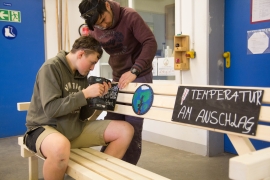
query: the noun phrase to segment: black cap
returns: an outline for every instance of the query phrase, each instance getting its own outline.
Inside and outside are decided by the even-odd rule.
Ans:
[[[81,14],[81,16],[85,21],[85,22],[89,28],[89,29],[93,31],[94,30],[94,26],[96,23],[99,17],[99,12],[98,14],[97,8],[99,4],[99,0],[83,0],[79,5],[79,10]]]

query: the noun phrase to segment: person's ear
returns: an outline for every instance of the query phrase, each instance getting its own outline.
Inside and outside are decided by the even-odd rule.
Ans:
[[[108,12],[111,8],[109,2],[106,1],[105,4],[107,10]]]
[[[79,50],[77,53],[77,58],[80,59],[81,59],[85,52],[83,51],[85,50]]]

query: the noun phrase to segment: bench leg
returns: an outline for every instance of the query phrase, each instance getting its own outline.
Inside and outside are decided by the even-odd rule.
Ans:
[[[34,156],[30,156],[32,157],[28,157],[29,169],[29,180],[38,180],[38,157]]]

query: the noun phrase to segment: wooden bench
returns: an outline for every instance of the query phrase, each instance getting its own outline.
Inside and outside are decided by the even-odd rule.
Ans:
[[[131,105],[134,93],[142,84],[140,83],[131,83],[124,89],[122,89],[118,95],[117,102],[114,112],[122,114],[135,116],[170,123],[186,126],[208,130],[217,132],[227,134],[239,156],[235,157],[230,160],[229,177],[236,180],[245,179],[250,179],[246,176],[249,174],[242,169],[253,167],[255,163],[257,168],[252,170],[252,173],[256,174],[257,172],[261,173],[260,179],[270,178],[269,171],[270,162],[264,159],[269,159],[270,157],[269,153],[265,153],[265,151],[269,152],[269,150],[264,150],[256,151],[249,139],[249,138],[261,140],[270,142],[270,126],[258,124],[257,128],[256,135],[250,135],[214,128],[172,121],[172,117],[174,110],[179,85],[175,84],[148,84],[153,90],[154,94],[154,98],[152,106],[148,112],[142,115],[135,114]],[[112,169],[116,169],[124,163],[124,167],[128,166],[130,170],[134,172],[133,169],[137,169],[136,173],[143,172],[147,174],[151,174],[150,176],[142,175],[142,176],[154,179],[162,179],[162,177],[140,168],[129,164],[117,159],[108,156],[102,153],[90,149],[72,150],[72,153],[70,163],[67,173],[68,174],[76,179],[79,179],[75,175],[83,176],[83,172],[85,172],[85,167],[75,168],[77,166],[81,165],[84,160],[80,160],[76,155],[84,153],[86,150],[92,154],[97,154],[107,160],[113,159],[113,162],[117,162]],[[264,104],[270,104],[270,88],[246,87],[213,86],[200,86],[188,85],[186,86],[197,88],[213,88],[246,89],[256,90],[260,89],[264,90],[264,94],[262,100],[263,105],[260,108],[259,121],[266,122],[270,122],[270,106]],[[33,154],[28,155],[27,149],[23,146],[20,137],[19,142],[22,148],[22,157],[30,157],[29,164],[36,160]],[[247,164],[245,159],[251,159],[257,156],[261,157],[260,152],[263,151],[263,158],[259,161]],[[27,110],[27,103],[18,103],[18,110]],[[126,176],[130,178],[140,179],[142,178],[135,178],[135,175],[127,173]],[[91,156],[90,159],[95,163],[99,160],[94,160],[95,158]],[[238,169],[241,169],[241,175],[240,177]],[[78,159],[75,163],[73,159]],[[104,175],[102,171],[99,175]],[[30,165],[30,169],[34,167]],[[96,172],[96,170],[92,170],[90,171]],[[36,171],[29,171],[31,172],[37,172]],[[248,154],[248,158],[246,154]],[[99,169],[98,165],[97,169]],[[80,170],[80,168],[84,169]]]
[[[159,175],[139,167],[108,155],[91,148],[78,148],[76,149],[71,149],[70,157],[66,174],[77,180],[128,180],[132,179],[137,180],[152,180],[157,179],[164,180],[168,180],[168,178]],[[18,137],[18,143],[21,149],[21,157],[28,158],[29,174],[29,180],[38,180],[38,158],[43,160],[45,159],[30,151],[23,143],[23,137]],[[18,111],[25,111],[29,108],[30,102],[23,102],[21,103],[17,103],[17,107]],[[91,118],[97,118],[102,111],[96,111]]]

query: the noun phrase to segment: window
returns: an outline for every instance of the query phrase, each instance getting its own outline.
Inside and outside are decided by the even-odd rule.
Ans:
[[[153,32],[157,42],[158,46],[157,53],[156,51],[156,56],[160,59],[159,57],[164,57],[165,53],[165,49],[168,45],[172,50],[174,47],[175,23],[175,0],[133,0],[133,7],[141,16],[148,25]],[[158,64],[162,61],[158,60],[157,66],[153,65],[154,68],[153,73],[154,75],[153,80],[175,80],[175,76],[173,75],[170,76],[162,75],[155,76],[155,73],[159,73],[160,68],[156,70],[154,69],[161,66]],[[168,68],[169,72],[175,71],[171,68]],[[166,60],[165,58],[162,62]],[[163,63],[160,64],[163,66]],[[170,60],[173,61],[173,59]]]
[[[158,49],[156,55],[159,56],[164,56],[163,48],[167,47],[165,46],[170,46],[171,50],[174,46],[173,47],[173,42],[175,31],[175,27],[174,20],[175,22],[174,9],[174,0],[136,0],[134,1],[133,2],[133,8],[138,12],[153,31],[155,37],[158,44]]]

